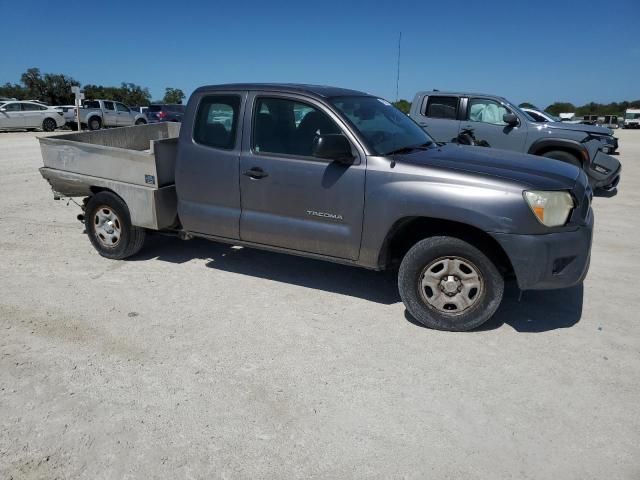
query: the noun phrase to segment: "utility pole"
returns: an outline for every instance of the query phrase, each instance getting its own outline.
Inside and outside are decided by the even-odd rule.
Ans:
[[[400,67],[401,47],[401,43],[402,33],[401,30],[399,34],[398,47],[397,68],[396,89],[396,102],[398,102],[399,98],[399,85]]]

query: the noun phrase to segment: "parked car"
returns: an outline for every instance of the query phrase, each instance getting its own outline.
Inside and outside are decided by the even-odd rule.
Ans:
[[[599,130],[592,130],[596,133],[602,135],[602,138],[605,143],[602,148],[602,152],[610,154],[616,152],[619,146],[618,138],[613,136],[610,129],[599,125],[594,127]],[[524,112],[536,123],[559,122],[559,118],[545,112],[530,108],[519,107]],[[616,125],[617,129],[617,117],[613,116],[605,116],[605,119],[610,126]]]
[[[489,319],[501,303],[505,276],[513,276],[522,290],[564,288],[581,282],[588,270],[593,225],[591,193],[586,174],[574,165],[519,153],[451,144],[437,144],[415,122],[383,99],[352,90],[307,85],[239,84],[201,87],[190,97],[182,123],[161,123],[132,128],[126,136],[114,131],[76,133],[40,139],[44,165],[40,172],[58,196],[85,197],[81,218],[91,243],[104,258],[124,259],[141,250],[147,232],[160,230],[186,239],[196,237],[304,256],[378,270],[399,266],[398,281],[400,295],[411,316],[430,328],[461,331],[475,328]],[[138,146],[151,143],[153,148],[142,152]],[[296,123],[296,112],[305,112]]]
[[[117,127],[146,124],[147,120],[144,114],[132,110],[124,104],[119,102],[108,100],[85,100],[80,111],[80,121],[82,126],[86,126],[91,130],[98,130],[105,127]],[[74,116],[74,122],[79,121]]]
[[[28,101],[10,101],[0,104],[0,130],[30,129],[41,129],[48,132],[64,126],[65,123],[62,112],[52,107],[48,107],[39,103]]]
[[[623,128],[640,128],[640,109],[627,109],[625,112]]]
[[[610,148],[609,143],[612,132],[608,130],[604,131],[599,127],[554,122],[536,123],[516,106],[505,99],[494,95],[433,91],[426,91],[415,94],[409,115],[420,125],[438,142],[453,142],[461,132],[471,132],[478,140],[495,149],[509,150],[552,158],[580,167],[586,172],[593,188],[613,191],[619,183],[621,167],[619,161],[604,152]],[[535,160],[530,156],[530,163]]]
[[[180,104],[153,104],[148,107],[148,109],[146,113],[149,123],[162,122],[181,122],[185,111],[185,106]]]

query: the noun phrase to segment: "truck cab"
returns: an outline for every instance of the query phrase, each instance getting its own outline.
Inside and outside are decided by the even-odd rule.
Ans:
[[[623,128],[640,128],[640,109],[626,109],[624,117]]]

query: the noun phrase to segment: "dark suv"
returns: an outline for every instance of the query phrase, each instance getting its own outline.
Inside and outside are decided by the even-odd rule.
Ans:
[[[185,106],[181,104],[152,104],[147,108],[146,115],[149,123],[166,122],[182,122],[185,109]]]

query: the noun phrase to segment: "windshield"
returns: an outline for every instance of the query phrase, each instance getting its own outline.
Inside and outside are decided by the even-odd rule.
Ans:
[[[373,97],[363,96],[356,96],[352,97],[334,97],[330,102],[339,110],[361,135],[371,149],[378,155],[386,155],[398,150],[426,145],[434,142],[427,133],[406,115],[385,100]]]
[[[625,119],[640,119],[640,112],[627,112],[625,115]]]

